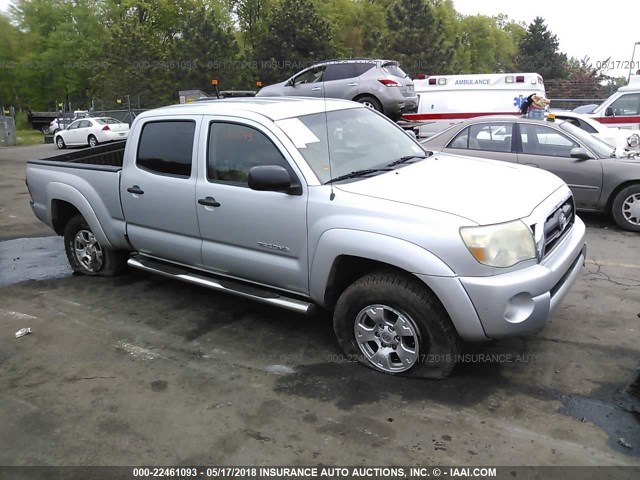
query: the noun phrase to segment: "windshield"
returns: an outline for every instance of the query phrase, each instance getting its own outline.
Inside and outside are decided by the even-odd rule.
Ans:
[[[613,146],[575,126],[570,123],[565,121],[559,125],[561,129],[571,134],[575,137],[585,146],[590,149],[601,158],[606,158],[614,156],[615,147]]]
[[[276,122],[291,139],[312,169],[322,184],[332,179],[358,170],[383,168],[389,163],[408,156],[422,156],[426,153],[415,141],[385,118],[368,108],[351,108],[349,109],[319,113],[283,120]]]

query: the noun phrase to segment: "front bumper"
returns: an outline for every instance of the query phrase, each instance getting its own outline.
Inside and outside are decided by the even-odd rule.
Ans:
[[[459,279],[474,306],[487,338],[503,338],[533,332],[542,328],[551,314],[561,302],[579,275],[586,259],[585,224],[577,217],[571,230],[549,255],[539,264],[508,273],[486,277],[463,277]]]
[[[544,326],[548,318],[561,302],[578,277],[586,259],[585,225],[577,216],[571,229],[554,249],[541,263],[506,273],[483,277],[440,277],[416,275],[429,286],[440,300],[448,313],[460,337],[469,341],[478,341],[517,336],[537,331]]]

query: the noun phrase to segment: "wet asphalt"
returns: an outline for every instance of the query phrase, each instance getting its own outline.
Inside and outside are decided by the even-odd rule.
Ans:
[[[136,271],[114,279],[74,276],[66,262],[61,239],[32,216],[24,183],[25,158],[56,153],[53,146],[39,146],[27,151],[0,149],[0,419],[0,465],[114,465],[149,464],[304,465],[315,464],[370,465],[640,465],[640,418],[618,406],[621,391],[634,377],[640,357],[640,236],[619,230],[604,216],[583,216],[588,226],[589,258],[580,278],[544,330],[530,337],[466,346],[466,358],[450,378],[440,381],[416,380],[382,375],[349,361],[340,354],[327,316],[305,317]],[[29,326],[34,333],[16,340],[15,331]]]

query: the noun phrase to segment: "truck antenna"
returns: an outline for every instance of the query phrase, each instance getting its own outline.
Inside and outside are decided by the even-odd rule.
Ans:
[[[326,97],[325,93],[324,84],[324,73],[323,71],[322,88],[322,96],[324,105],[325,127],[327,142],[327,152],[329,165],[330,187],[331,192],[330,195],[330,201],[333,201],[335,197],[335,194],[333,186],[332,164],[331,160],[330,145],[330,141],[328,125],[328,118]]]

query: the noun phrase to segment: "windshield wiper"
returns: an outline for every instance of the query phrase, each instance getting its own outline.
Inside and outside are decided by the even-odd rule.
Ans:
[[[357,177],[363,176],[374,173],[381,172],[391,171],[391,168],[383,168],[365,169],[353,171],[349,173],[331,179],[324,184],[326,184]]]
[[[391,167],[402,164],[414,159],[424,159],[429,157],[433,154],[432,153],[425,155],[414,155],[404,156],[397,160],[391,162],[387,164],[387,167]]]

